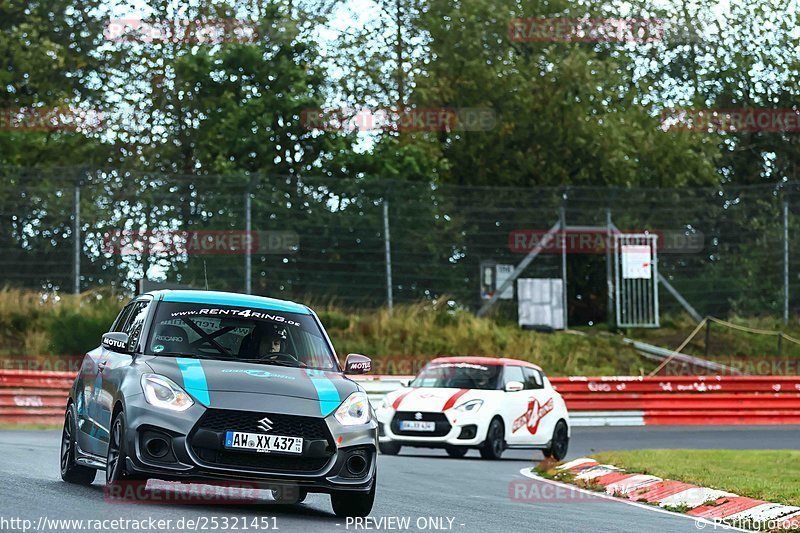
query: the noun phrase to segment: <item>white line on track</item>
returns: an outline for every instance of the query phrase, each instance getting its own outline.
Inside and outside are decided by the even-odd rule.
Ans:
[[[653,512],[679,517],[691,520],[695,523],[695,527],[699,530],[705,529],[706,526],[711,526],[715,529],[721,529],[731,531],[738,531],[749,533],[748,530],[738,528],[701,517],[697,517],[675,512],[634,501],[615,497],[607,494],[580,488],[573,485],[545,478],[537,475],[531,472],[530,468],[522,468],[519,473],[524,476],[537,481],[569,489],[573,491],[624,504],[630,505]]]

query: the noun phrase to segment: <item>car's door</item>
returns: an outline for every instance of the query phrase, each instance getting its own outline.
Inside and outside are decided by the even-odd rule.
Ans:
[[[103,348],[105,357],[99,370],[100,381],[95,396],[99,411],[98,421],[99,427],[98,437],[102,444],[102,450],[105,451],[107,446],[111,423],[111,417],[115,399],[118,397],[118,391],[125,372],[132,362],[134,353],[138,350],[146,318],[151,307],[152,298],[144,295],[133,302],[130,314],[122,329],[124,333],[128,334],[128,343],[125,351],[117,351]]]
[[[86,354],[82,363],[78,385],[75,396],[78,428],[76,438],[78,445],[82,450],[95,454],[101,453],[101,447],[99,439],[100,431],[101,408],[97,400],[102,384],[101,370],[106,364],[108,356],[106,349],[101,345]],[[134,302],[131,302],[121,310],[108,332],[121,332],[130,317]]]
[[[528,397],[524,388],[524,377],[522,367],[517,365],[507,365],[503,368],[502,381],[503,398],[502,403],[503,417],[505,421],[506,429],[506,442],[510,445],[521,444],[524,440],[524,421],[520,422],[522,417],[528,408]],[[519,385],[519,390],[509,390],[509,384],[514,384]]]
[[[528,397],[528,404],[527,421],[525,431],[519,431],[533,445],[545,444],[550,440],[556,421],[552,412],[554,408],[553,392],[546,387],[544,376],[540,370],[529,367],[523,367],[525,392]]]

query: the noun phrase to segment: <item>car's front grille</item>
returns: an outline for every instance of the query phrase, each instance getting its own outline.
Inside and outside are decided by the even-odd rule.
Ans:
[[[439,437],[447,435],[450,431],[452,427],[446,417],[443,413],[434,413],[410,411],[408,412],[397,412],[392,419],[391,426],[392,432],[397,435],[409,436],[432,437]],[[415,421],[430,421],[435,423],[435,431],[409,431],[400,429],[400,422],[404,420]]]
[[[270,434],[285,436],[301,437],[307,440],[314,440],[319,439],[330,440],[330,433],[324,419],[319,418],[270,413],[229,410],[210,409],[203,416],[196,426],[201,428],[216,432],[237,431],[255,433],[262,432],[259,428],[259,421],[267,417],[271,427]]]
[[[227,467],[270,472],[301,472],[306,473],[319,471],[326,466],[335,452],[335,446],[325,420],[321,418],[308,417],[271,413],[210,409],[203,416],[196,425],[190,437],[192,450],[205,463],[223,468]],[[225,432],[230,431],[238,431],[252,433],[262,433],[258,423],[265,417],[269,419],[270,430],[268,434],[304,438],[304,452],[299,455],[272,453],[263,453],[225,449],[223,445]]]

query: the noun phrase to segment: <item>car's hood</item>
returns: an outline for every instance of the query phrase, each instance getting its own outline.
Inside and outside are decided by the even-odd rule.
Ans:
[[[423,388],[405,388],[388,394],[385,401],[396,410],[403,411],[442,412],[459,405],[471,399],[484,396],[493,391],[466,389],[421,387]]]
[[[354,391],[359,390],[359,386],[339,373],[253,363],[163,356],[146,356],[142,359],[155,373],[168,377],[181,386],[198,401],[207,406],[213,406],[215,396],[229,398],[231,393],[259,394],[303,399],[319,402],[321,414],[325,416],[331,412]]]

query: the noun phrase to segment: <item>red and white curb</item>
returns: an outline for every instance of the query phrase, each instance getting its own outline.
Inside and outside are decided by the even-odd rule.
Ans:
[[[623,470],[612,465],[602,465],[590,458],[580,458],[558,466],[557,469],[575,474],[575,479],[591,482],[604,488],[605,494],[625,503],[645,503],[644,507],[654,509],[654,504],[661,508],[671,508],[683,506],[687,508],[686,515],[702,522],[710,521],[719,526],[722,521],[735,525],[769,523],[771,529],[800,529],[800,507],[783,505],[740,496],[724,491],[702,487],[674,480],[665,480],[655,476],[627,473]],[[546,480],[528,471],[524,475],[540,480]]]

